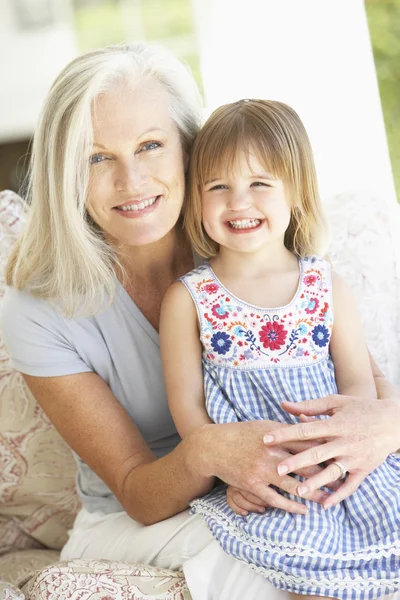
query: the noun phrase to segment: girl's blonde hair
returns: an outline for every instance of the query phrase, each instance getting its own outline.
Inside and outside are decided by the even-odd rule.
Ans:
[[[6,276],[8,285],[27,290],[34,295],[55,301],[68,317],[78,314],[93,314],[104,306],[104,302],[112,298],[115,291],[115,266],[118,261],[112,248],[106,242],[102,232],[86,213],[86,201],[89,177],[89,157],[93,143],[92,116],[93,102],[98,96],[124,80],[137,83],[146,77],[156,78],[168,92],[170,115],[178,127],[184,152],[189,153],[201,122],[201,98],[196,84],[188,69],[175,56],[160,46],[147,43],[133,43],[111,46],[82,55],[67,65],[53,84],[42,111],[34,137],[28,187],[28,201],[30,205],[27,224],[9,260]]]
[[[190,181],[185,212],[184,225],[195,250],[203,257],[208,258],[218,254],[218,244],[209,237],[202,224],[202,191],[206,182],[234,170],[238,156],[242,151],[254,154],[265,170],[282,181],[291,202],[291,217],[284,241],[287,248],[300,257],[313,254],[322,254],[326,228],[321,205],[313,156],[309,139],[300,118],[292,108],[280,102],[264,100],[243,100],[219,107],[208,119],[196,139],[192,152],[189,175]]]

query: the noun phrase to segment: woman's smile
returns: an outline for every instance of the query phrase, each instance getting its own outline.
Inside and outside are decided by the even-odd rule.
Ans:
[[[115,206],[113,210],[116,210],[122,217],[127,218],[139,218],[148,214],[154,211],[157,207],[162,199],[162,195],[157,195],[155,196],[138,199],[134,201],[129,201],[121,205]]]

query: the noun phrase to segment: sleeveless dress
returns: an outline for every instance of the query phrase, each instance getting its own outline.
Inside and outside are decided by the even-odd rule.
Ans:
[[[332,287],[329,264],[318,256],[299,260],[300,277],[297,292],[289,304],[281,308],[265,309],[247,304],[229,292],[217,278],[208,262],[181,278],[191,295],[197,310],[203,348],[202,359],[207,412],[215,423],[268,419],[291,424],[299,421],[281,408],[281,401],[301,401],[337,393],[333,363],[329,353],[329,343],[333,325]],[[295,497],[275,488],[282,494],[308,506],[308,515],[295,515],[280,509],[267,508],[265,514],[251,513],[245,517],[238,515],[226,503],[226,486],[221,486],[192,503],[192,511],[201,515],[224,551],[261,573],[276,587],[293,593],[326,596],[348,600],[365,600],[392,593],[400,588],[400,458],[391,454],[384,463],[370,474],[355,493],[335,507],[325,510],[319,504]]]

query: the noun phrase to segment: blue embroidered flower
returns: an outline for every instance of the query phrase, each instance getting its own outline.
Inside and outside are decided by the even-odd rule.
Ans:
[[[236,325],[233,329],[233,333],[237,336],[239,337],[243,337],[245,332],[242,325]]]
[[[326,346],[329,340],[329,330],[323,325],[318,325],[313,329],[312,333],[312,337],[315,344],[321,347],[322,347]]]
[[[225,332],[217,332],[212,336],[211,340],[211,344],[214,350],[219,354],[226,354],[229,350],[232,344],[232,342],[229,337]]]
[[[304,323],[300,323],[298,327],[298,331],[300,335],[305,335],[307,332],[307,325]]]

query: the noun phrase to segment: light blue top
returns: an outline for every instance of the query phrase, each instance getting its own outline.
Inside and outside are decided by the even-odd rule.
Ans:
[[[87,318],[67,319],[48,302],[12,288],[7,289],[0,314],[0,329],[15,369],[31,376],[59,376],[85,372],[95,372],[107,383],[118,400],[126,410],[157,457],[161,457],[171,451],[180,440],[168,409],[161,362],[158,333],[135,304],[121,284],[118,282],[114,301],[108,308],[95,317]],[[78,465],[77,484],[79,496],[88,511],[116,512],[123,509],[107,485],[75,454]]]

